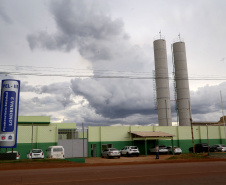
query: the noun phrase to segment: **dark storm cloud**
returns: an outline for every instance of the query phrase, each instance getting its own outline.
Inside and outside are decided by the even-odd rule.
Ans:
[[[35,34],[31,34],[26,37],[28,41],[31,49],[42,48],[49,50],[54,50],[69,51],[76,48],[83,57],[91,62],[94,72],[94,76],[99,74],[98,69],[108,69],[118,71],[151,71],[151,55],[149,51],[153,49],[149,46],[140,47],[132,45],[129,41],[129,36],[126,34],[122,20],[118,19],[113,19],[99,7],[99,3],[104,1],[51,1],[50,10],[56,23],[57,28],[57,32],[53,34],[49,34],[43,31]],[[157,123],[156,116],[156,112],[153,105],[152,80],[107,79],[75,79],[71,81],[71,87],[75,95],[84,97],[87,101],[89,105],[86,111],[86,115],[82,117],[84,121],[98,125],[101,124],[114,124],[118,123],[125,124],[144,124]],[[42,93],[54,91],[51,86],[44,86],[40,89]],[[112,71],[102,70],[104,74],[108,75]],[[65,103],[69,103],[70,98],[66,98]]]
[[[0,5],[0,18],[6,23],[11,24],[12,22],[12,18],[11,20],[10,16],[8,16],[5,10],[3,5],[1,3]]]
[[[89,79],[82,80],[78,79],[74,79],[72,82],[72,88],[74,93],[82,96],[86,98],[89,102],[90,106],[94,107],[96,112],[104,117],[113,118],[111,119],[118,118],[124,118],[134,114],[149,115],[153,113],[153,101],[150,96],[151,86],[147,87],[145,83],[141,81],[139,83],[135,83],[136,80],[123,80],[113,79],[115,80],[103,79],[99,80]],[[119,83],[121,85],[115,85]]]
[[[109,44],[114,41],[118,39],[126,39],[128,38],[127,34],[123,32],[123,22],[119,19],[113,20],[108,16],[103,13],[92,1],[52,1],[50,6],[50,10],[53,15],[57,28],[58,32],[53,34],[49,34],[43,31],[35,34],[29,34],[27,38],[29,45],[32,50],[36,48],[42,48],[50,50],[56,50],[69,51],[75,48],[77,48],[83,57],[90,59],[90,58],[98,60],[108,60],[112,58],[111,50]]]
[[[53,113],[51,112],[57,112],[61,110],[62,110],[62,106],[60,102],[56,101],[56,100],[55,96],[50,95],[45,97],[39,98],[40,97],[35,97],[31,99],[26,99],[22,97],[20,99],[20,112],[23,112],[23,115],[26,116],[26,115],[31,116],[29,115],[38,116],[49,116]],[[44,110],[46,111],[43,111]]]
[[[222,116],[221,113],[222,109],[221,104],[221,100],[220,91],[222,91],[223,106],[224,105],[226,105],[226,82],[225,82],[218,85],[212,86],[207,85],[198,89],[198,90],[194,92],[193,90],[191,93],[191,104],[192,116],[197,119],[201,119],[211,121],[218,121],[220,116]],[[212,114],[212,116],[207,118],[204,116],[209,114]]]
[[[70,83],[65,83],[67,82],[61,83],[56,83],[48,85],[40,86],[35,86],[27,85],[27,82],[23,82],[22,84],[21,82],[21,92],[29,92],[39,94],[46,94],[53,97],[50,99],[54,98],[58,102],[64,107],[74,102],[72,100],[73,96],[73,93],[69,86],[70,86]],[[32,102],[36,103],[40,103],[40,99],[36,97],[32,99]]]

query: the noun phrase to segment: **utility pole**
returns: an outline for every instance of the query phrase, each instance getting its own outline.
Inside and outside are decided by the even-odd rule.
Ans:
[[[208,129],[208,125],[206,123],[207,131],[207,135],[208,147],[208,156],[209,154],[209,142]]]
[[[84,124],[82,123],[83,136],[83,159],[84,157]]]
[[[191,128],[192,141],[193,149],[193,153],[195,153],[195,148],[194,141],[193,128],[192,118],[191,113],[190,102],[188,99],[189,107],[190,118]]]
[[[33,121],[32,123],[32,131],[31,144],[31,151],[33,148]]]
[[[222,113],[224,125],[224,129],[225,137],[225,145],[226,143],[226,136],[225,123],[224,115],[223,108],[222,97],[221,90],[220,93],[221,99]]]
[[[169,126],[168,121],[168,119],[167,110],[168,112],[167,107],[167,103],[165,98],[165,104],[166,112],[166,116],[167,126]]]

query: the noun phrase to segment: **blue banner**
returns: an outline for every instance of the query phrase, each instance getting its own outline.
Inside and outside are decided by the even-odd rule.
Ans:
[[[1,130],[3,132],[10,132],[14,131],[14,123],[15,109],[15,105],[16,93],[12,91],[5,91],[3,95],[3,109]]]
[[[0,120],[1,118],[0,127],[0,148],[15,148],[17,144],[17,134],[18,120],[19,100],[20,85],[20,81],[16,80],[2,80],[1,99],[1,111]]]

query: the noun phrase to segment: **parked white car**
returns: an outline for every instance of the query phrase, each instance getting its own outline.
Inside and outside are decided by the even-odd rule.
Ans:
[[[43,149],[32,149],[27,155],[27,159],[44,159],[44,154],[42,150]]]
[[[174,154],[181,154],[182,153],[182,149],[176,146],[174,146]],[[172,146],[168,146],[167,148],[170,154],[172,154]]]
[[[6,152],[9,153],[16,153],[16,158],[17,160],[20,159],[20,153],[17,151],[12,151],[14,152],[11,151]]]
[[[164,145],[159,145],[159,154],[168,154],[168,150],[166,146]],[[156,151],[155,147],[153,147],[150,149],[150,153],[156,153]]]
[[[103,151],[102,152],[101,154],[102,158],[106,157],[107,158],[116,157],[120,158],[121,154],[121,152],[115,148],[107,148]]]
[[[134,155],[138,157],[140,153],[139,150],[140,149],[136,146],[126,146],[122,149],[121,150],[121,155],[131,156]]]
[[[65,153],[64,148],[63,146],[49,146],[47,150],[46,149],[47,154],[47,158],[64,159],[65,157],[64,158]]]
[[[222,152],[226,152],[226,145],[225,145],[221,144],[223,145],[218,145],[217,150],[217,151]]]

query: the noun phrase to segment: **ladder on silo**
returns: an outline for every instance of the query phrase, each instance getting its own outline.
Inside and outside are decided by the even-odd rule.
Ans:
[[[156,89],[156,79],[155,70],[152,71],[153,75],[153,92],[154,106],[154,110],[157,110],[157,103],[156,92],[157,94]]]

